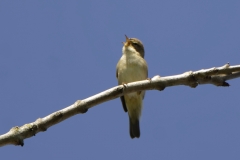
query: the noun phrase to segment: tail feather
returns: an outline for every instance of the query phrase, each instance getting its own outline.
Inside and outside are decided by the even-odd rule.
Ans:
[[[130,137],[133,138],[139,138],[140,136],[140,131],[139,120],[138,119],[134,120],[133,121],[130,117],[129,119],[130,125]]]

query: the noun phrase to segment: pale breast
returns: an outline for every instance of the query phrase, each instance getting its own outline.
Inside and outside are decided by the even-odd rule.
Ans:
[[[118,78],[119,84],[132,82],[146,79],[147,77],[147,66],[146,62],[143,58],[138,55],[133,55],[134,54],[130,55],[127,55],[129,56],[123,55],[118,63]]]

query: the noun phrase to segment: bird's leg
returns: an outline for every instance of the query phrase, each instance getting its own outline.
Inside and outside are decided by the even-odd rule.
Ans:
[[[127,83],[123,82],[122,82],[123,87],[126,88],[127,86],[126,87]]]

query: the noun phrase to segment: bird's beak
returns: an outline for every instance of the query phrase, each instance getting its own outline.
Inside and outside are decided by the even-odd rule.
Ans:
[[[129,46],[131,41],[130,40],[127,36],[128,35],[125,35],[126,39],[126,42],[122,42],[125,46]]]
[[[126,42],[129,41],[129,37],[128,39],[127,35],[125,35],[126,39]]]

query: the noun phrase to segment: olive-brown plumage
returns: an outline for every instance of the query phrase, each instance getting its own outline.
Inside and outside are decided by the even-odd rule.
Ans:
[[[126,42],[124,42],[124,45],[122,49],[122,56],[119,61],[117,65],[116,75],[118,80],[118,85],[125,84],[131,82],[143,80],[147,79],[148,73],[148,69],[146,61],[144,59],[144,47],[141,41],[136,38],[128,38],[126,35]],[[142,107],[142,103],[145,93],[145,91],[139,91],[141,92],[136,92],[123,95],[121,98],[122,105],[125,112],[128,112],[129,117],[130,129],[130,134],[131,138],[140,137],[140,130],[139,121],[141,114]]]

